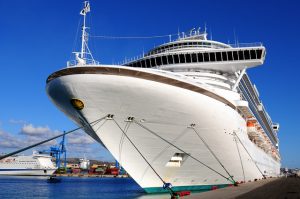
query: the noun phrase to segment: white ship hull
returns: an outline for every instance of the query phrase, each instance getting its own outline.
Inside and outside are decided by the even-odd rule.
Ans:
[[[53,173],[57,170],[55,169],[33,169],[25,168],[23,169],[0,169],[0,177],[1,175],[14,176],[49,176],[53,175]]]
[[[55,172],[57,168],[54,166],[52,161],[51,160],[52,157],[47,155],[41,154],[39,154],[34,152],[32,155],[24,156],[26,155],[12,156],[8,157],[1,160],[0,161],[0,177],[1,175],[14,176],[50,176]]]
[[[174,190],[187,189],[191,190],[208,189],[215,184],[221,186],[233,183],[232,179],[237,182],[260,179],[264,176],[279,176],[280,163],[249,140],[245,121],[229,102],[222,97],[200,87],[199,90],[195,89],[195,85],[183,86],[171,78],[169,82],[163,82],[161,78],[168,78],[167,75],[160,75],[156,73],[155,78],[150,80],[145,69],[144,77],[136,74],[143,69],[129,69],[135,74],[107,74],[103,72],[95,74],[78,74],[60,75],[50,80],[47,85],[47,93],[56,106],[80,126],[84,123],[86,132],[105,146],[139,185],[148,192],[157,192],[162,191],[163,181],[173,184]],[[75,109],[69,101],[73,98],[79,99],[84,103],[84,107],[81,111]],[[185,156],[180,164],[174,163],[168,163],[177,152]],[[109,114],[114,114],[113,120],[105,119],[93,126],[87,124]],[[142,125],[178,147],[174,147],[141,126]],[[134,117],[136,122],[130,122],[126,121],[128,117]],[[191,124],[195,124],[194,129],[188,128]],[[131,142],[127,138],[121,129],[125,131]],[[182,154],[182,150],[192,156]],[[120,67],[121,71],[127,67]],[[239,139],[235,136],[235,132]]]

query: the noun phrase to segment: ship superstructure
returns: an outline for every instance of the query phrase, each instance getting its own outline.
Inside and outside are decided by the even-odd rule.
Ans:
[[[0,160],[0,175],[21,176],[50,176],[55,172],[57,168],[56,168],[51,160],[52,157],[44,154],[40,154],[35,152],[33,154],[28,156],[26,155],[17,155],[6,158],[2,160]]]
[[[213,186],[223,186],[242,181],[246,181],[279,175],[280,161],[277,133],[279,129],[279,125],[272,122],[259,97],[259,92],[246,73],[247,69],[263,64],[266,53],[265,47],[260,43],[231,45],[207,39],[207,32],[193,29],[187,34],[182,34],[175,40],[159,46],[151,50],[141,58],[130,61],[122,65],[106,65],[97,63],[93,58],[88,48],[82,48],[81,52],[76,54],[76,61],[68,63],[67,67],[50,75],[47,80],[47,93],[54,104],[78,125],[83,127],[86,133],[105,146],[135,181],[149,193],[164,191],[163,187],[168,189],[172,186],[172,190],[190,190],[209,189]],[[86,28],[84,23],[82,37],[82,46],[87,46],[87,37]],[[85,17],[90,10],[89,3],[85,1],[85,6],[81,13]]]
[[[238,44],[232,45],[221,43],[216,41],[208,40],[206,31],[201,33],[199,30],[192,29],[188,35],[184,34],[176,40],[159,46],[151,50],[143,57],[124,64],[126,66],[142,68],[153,68],[181,74],[202,85],[204,84],[210,86],[216,92],[221,94],[229,100],[235,100],[238,111],[247,121],[249,137],[252,141],[267,152],[272,154],[276,159],[280,159],[278,151],[278,138],[277,133],[279,129],[279,124],[273,123],[259,98],[259,92],[246,73],[246,69],[261,65],[264,62],[266,53],[265,47],[260,43]],[[238,98],[236,93],[239,94]]]

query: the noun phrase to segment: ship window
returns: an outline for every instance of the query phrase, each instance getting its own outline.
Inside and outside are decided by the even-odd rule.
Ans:
[[[162,57],[156,57],[156,63],[158,66],[162,65],[161,58]]]
[[[203,42],[203,45],[207,46],[211,46],[211,43],[205,42]]]
[[[257,58],[257,59],[261,59],[262,55],[262,50],[256,50]]]
[[[237,51],[233,51],[233,58],[234,60],[238,60],[238,52]]]
[[[151,58],[150,61],[151,61],[151,65],[152,67],[157,65],[155,63],[155,58]]]
[[[209,60],[209,54],[207,53],[203,53],[204,58],[204,62],[208,62]]]
[[[189,54],[185,54],[186,59],[186,63],[191,63],[191,55]]]
[[[146,67],[148,68],[152,67],[150,65],[150,59],[146,59]]]
[[[141,65],[143,68],[146,67],[145,62],[145,60],[142,60],[141,63]]]
[[[223,61],[227,61],[228,60],[227,57],[227,53],[226,52],[222,52],[222,57]]]
[[[183,54],[179,54],[180,63],[185,63],[185,58]]]
[[[215,61],[215,54],[216,53],[212,52],[210,54],[210,61]]]
[[[173,56],[172,55],[168,55],[167,58],[168,58],[168,62],[169,64],[173,64]]]
[[[216,61],[221,61],[221,52],[216,52]]]
[[[233,60],[232,51],[229,51],[227,52],[228,58],[229,61]]]
[[[175,64],[179,63],[179,57],[176,53],[174,56],[173,54],[174,59],[174,63],[177,63]]]
[[[197,56],[194,52],[192,55],[191,53],[192,62],[196,63],[197,61]]]
[[[238,53],[239,57],[239,60],[244,60],[244,56],[243,51],[239,51]]]
[[[196,54],[198,55],[198,62],[203,62],[203,54],[201,53]]]
[[[162,61],[163,65],[167,65],[168,64],[167,61],[167,57],[166,56],[162,56]]]
[[[255,50],[250,50],[251,59],[256,59],[256,54]]]
[[[245,50],[244,53],[245,58],[246,60],[250,59],[250,54],[249,50]]]

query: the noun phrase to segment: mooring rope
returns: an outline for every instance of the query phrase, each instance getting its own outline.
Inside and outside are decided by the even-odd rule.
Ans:
[[[183,150],[177,146],[173,144],[153,131],[144,126],[134,119],[133,122],[134,122],[141,127],[149,132],[162,140],[171,145],[175,148],[182,152],[186,155],[193,159],[199,163],[212,171],[216,173],[227,180],[234,184],[235,184],[235,181],[225,176],[211,167],[204,163],[199,160],[193,156]]]
[[[113,117],[112,119],[114,122],[122,132],[128,140],[140,155],[144,160],[157,176],[162,182],[165,188],[165,184],[166,185],[170,183],[165,182],[163,179],[153,167],[148,161],[142,153],[133,142],[129,137],[127,134],[121,127]],[[172,189],[171,187],[167,187],[170,191],[172,193],[169,193],[173,196],[175,193]],[[127,122],[131,122],[133,121],[129,121]]]
[[[67,132],[65,132],[61,134],[45,140],[34,144],[24,148],[18,150],[4,155],[2,156],[0,156],[0,160],[4,159],[5,158],[19,153],[27,150],[40,145],[55,139],[71,133],[83,128],[85,126],[81,126],[79,127]],[[90,124],[96,125],[95,124],[95,123],[99,123],[102,120],[106,118],[106,116],[89,123]]]
[[[238,145],[237,138],[234,138],[236,145],[239,157],[242,169],[244,181],[245,183],[245,174],[242,160],[240,153],[240,151]]]
[[[200,135],[192,125],[191,127],[188,128],[194,129],[193,130],[204,144],[214,157],[225,171],[234,183],[235,185],[236,183],[236,182],[233,178],[233,177],[228,171],[225,167],[220,160],[212,150],[206,142]]]
[[[266,178],[262,171],[261,171],[256,163],[256,161],[254,161],[254,160],[244,145],[241,141],[237,134],[234,132],[233,132],[235,136],[236,136],[243,147],[251,159],[254,163],[257,168],[262,175],[264,179],[265,178]]]
[[[125,135],[123,132],[122,134],[119,145],[119,164],[122,165],[122,155],[120,154],[122,154],[124,139],[125,139]],[[124,132],[128,133],[127,132],[131,123],[127,122],[126,123],[126,124],[124,128]]]
[[[154,162],[164,153],[171,147],[172,147],[172,146],[168,144],[166,147],[165,147],[152,159],[151,164]],[[187,129],[184,129],[183,132],[182,132],[170,142],[174,143],[188,132]],[[144,176],[147,171],[146,169],[144,173]]]

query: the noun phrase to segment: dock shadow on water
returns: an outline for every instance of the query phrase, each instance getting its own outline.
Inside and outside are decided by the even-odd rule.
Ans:
[[[43,177],[0,177],[0,199],[13,198],[58,198],[62,199],[67,198],[87,198],[124,199],[169,199],[171,195],[167,194],[146,194],[143,189],[138,186],[131,178],[97,178],[75,177],[61,177],[61,182],[57,183],[47,183],[47,178]]]
[[[145,193],[140,196],[135,197],[134,199],[170,199],[170,195],[169,193],[159,194],[147,194]]]

